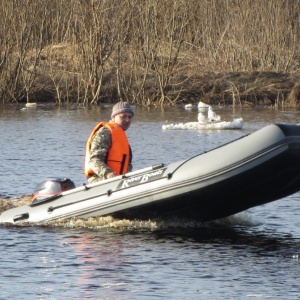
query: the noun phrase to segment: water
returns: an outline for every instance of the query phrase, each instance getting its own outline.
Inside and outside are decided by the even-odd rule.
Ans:
[[[1,263],[0,299],[215,299],[299,299],[300,249],[299,192],[284,199],[258,207],[225,219],[207,224],[196,223],[191,220],[156,220],[142,221],[116,220],[109,217],[86,220],[73,220],[41,226],[0,226],[0,250],[2,254]],[[110,107],[89,109],[85,108],[55,109],[47,107],[25,110],[15,108],[0,108],[1,163],[0,184],[0,197],[9,201],[10,197],[30,194],[36,185],[47,177],[56,176],[66,176],[72,179],[77,186],[85,182],[83,174],[84,149],[87,136],[98,121],[109,118]],[[299,123],[299,112],[291,111],[283,112],[271,110],[249,110],[235,111],[223,108],[216,111],[228,121],[235,117],[243,117],[245,121],[243,130],[221,131],[163,131],[161,126],[167,122],[177,123],[196,121],[196,112],[180,108],[156,109],[137,109],[133,124],[127,133],[134,152],[134,168],[139,169],[153,164],[174,162],[216,147],[259,129],[267,124],[279,122]]]

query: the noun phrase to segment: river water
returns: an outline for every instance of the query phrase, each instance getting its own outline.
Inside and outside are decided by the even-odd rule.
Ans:
[[[2,254],[1,264],[0,299],[202,299],[300,299],[299,283],[300,267],[300,206],[299,202],[300,192],[288,197],[209,224],[202,224],[187,220],[150,220],[146,222],[113,219],[109,217],[90,220],[73,220],[41,226],[0,226],[0,250]],[[1,163],[0,182],[0,198],[7,203],[22,195],[30,195],[36,185],[48,177],[57,176],[70,177],[78,187],[86,182],[83,172],[84,155],[86,139],[97,122],[109,119],[111,106],[92,108],[56,108],[44,106],[28,109],[18,106],[0,108]],[[299,111],[277,111],[270,109],[250,109],[236,110],[221,107],[214,110],[226,120],[242,117],[246,121],[242,130],[172,130],[164,131],[161,126],[165,124],[197,121],[197,114],[195,110],[188,111],[183,108],[149,109],[136,107],[132,125],[127,132],[134,153],[134,170],[160,163],[169,163],[201,153],[255,131],[271,123],[299,123]]]

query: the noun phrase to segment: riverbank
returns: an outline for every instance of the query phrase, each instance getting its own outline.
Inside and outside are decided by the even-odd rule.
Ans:
[[[30,102],[43,102],[61,104],[71,103],[81,105],[86,105],[116,102],[120,99],[135,104],[146,106],[171,106],[180,104],[195,103],[201,101],[213,105],[225,105],[241,107],[248,106],[265,106],[275,108],[297,108],[300,104],[300,72],[266,71],[228,71],[229,66],[219,68],[213,67],[214,71],[208,71],[208,66],[199,64],[196,54],[179,58],[171,71],[161,65],[165,62],[165,57],[160,58],[155,67],[145,70],[140,66],[135,69],[134,79],[132,66],[136,64],[130,51],[123,50],[124,69],[121,78],[117,70],[118,57],[112,54],[107,65],[107,70],[103,70],[101,88],[97,99],[93,99],[93,93],[90,87],[85,84],[85,76],[83,71],[80,67],[80,61],[77,47],[73,47],[69,44],[59,44],[44,49],[41,53],[41,59],[36,66],[36,78],[31,87]]]
[[[143,106],[171,106],[202,101],[212,104],[241,106],[250,105],[261,105],[273,107],[297,108],[299,104],[300,54],[298,42],[300,37],[299,17],[300,9],[298,0],[292,0],[287,2],[269,1],[176,1],[152,1],[145,3],[141,1],[88,1],[74,0],[67,2],[58,0],[48,1],[34,1],[20,0],[17,5],[6,0],[0,7],[0,19],[4,21],[0,29],[0,34],[3,38],[1,54],[0,101],[4,103],[52,103],[59,105],[74,104],[80,106],[87,106],[116,102],[120,100]]]
[[[296,73],[291,73],[264,71],[256,72],[210,72],[192,76],[182,75],[175,80],[170,80],[169,84],[164,93],[164,101],[159,100],[155,95],[159,94],[159,79],[156,75],[148,79],[144,87],[144,93],[147,100],[139,104],[147,106],[155,106],[159,105],[170,106],[178,104],[196,103],[200,101],[213,105],[226,105],[242,107],[256,106],[260,105],[275,108],[281,107],[298,108],[300,101],[300,74]],[[54,86],[49,86],[42,75],[37,81],[37,85],[32,87],[35,91],[31,96],[31,101],[36,102],[45,102],[56,103],[57,99],[55,93],[50,93],[49,90],[54,90]],[[117,88],[110,84],[115,78],[107,78],[107,82],[102,88],[103,102],[116,102],[118,98],[117,95]],[[132,103],[134,99],[128,96],[127,99],[122,99]],[[76,103],[76,99],[70,99],[70,102]],[[64,81],[68,81],[67,77]],[[44,90],[41,86],[45,86]]]

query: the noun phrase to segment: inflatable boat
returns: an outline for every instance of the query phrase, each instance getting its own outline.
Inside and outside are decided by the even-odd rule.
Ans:
[[[81,218],[110,215],[117,218],[138,219],[160,218],[175,216],[193,218],[205,222],[225,217],[246,210],[250,208],[283,198],[300,190],[300,126],[288,124],[272,124],[241,138],[217,148],[190,158],[167,165],[160,164],[129,173],[97,183],[74,187],[69,179],[60,180],[54,179],[47,182],[43,186],[59,183],[65,187],[52,194],[45,194],[40,197],[38,192],[31,204],[14,208],[3,212],[0,217],[0,223],[10,223],[15,224],[23,222],[36,223],[76,217]]]

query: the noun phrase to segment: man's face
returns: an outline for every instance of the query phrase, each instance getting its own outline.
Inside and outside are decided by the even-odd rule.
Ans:
[[[120,113],[113,117],[112,120],[113,121],[117,124],[122,127],[125,132],[129,127],[131,123],[132,117],[133,117],[131,113]]]

